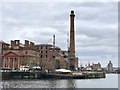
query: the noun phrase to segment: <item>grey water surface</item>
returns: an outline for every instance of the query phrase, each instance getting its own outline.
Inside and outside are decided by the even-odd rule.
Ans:
[[[118,88],[118,74],[108,74],[107,73],[106,78],[96,79],[63,79],[59,80],[61,79],[56,80],[50,79],[46,79],[44,80],[45,79],[39,80],[41,79],[31,80],[8,80],[0,81],[0,86],[1,84],[0,88]]]

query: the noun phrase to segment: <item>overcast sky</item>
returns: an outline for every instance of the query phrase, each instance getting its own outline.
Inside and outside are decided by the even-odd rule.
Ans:
[[[92,62],[96,63],[101,62],[102,66],[106,66],[110,59],[116,67],[118,63],[118,33],[118,3],[102,2],[79,2],[75,3],[71,2],[58,2],[60,3],[54,2],[38,2],[40,3],[34,2],[30,3],[26,2],[20,3],[13,2],[11,3],[6,3],[2,4],[2,7],[0,4],[0,8],[2,12],[2,14],[0,14],[0,17],[2,17],[2,40],[10,44],[10,40],[20,39],[23,44],[25,39],[35,42],[37,44],[42,44],[51,43],[52,45],[52,35],[55,34],[56,36],[56,45],[60,47],[63,50],[67,50],[67,34],[69,34],[70,28],[69,30],[70,25],[69,21],[70,17],[70,11],[73,10],[75,11],[75,35],[76,43],[75,41],[76,47],[76,54],[79,58],[79,61],[81,61],[83,65],[87,64],[88,62],[92,63]]]

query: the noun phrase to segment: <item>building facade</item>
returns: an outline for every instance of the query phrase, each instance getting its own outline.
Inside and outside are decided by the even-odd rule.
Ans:
[[[100,63],[96,64],[93,63],[91,67],[92,67],[92,70],[98,70],[96,71],[101,70],[101,64]]]
[[[55,50],[54,48],[53,45],[47,44],[39,44],[41,45],[36,45],[37,49],[38,50],[40,54],[39,53],[40,57],[41,65],[43,69],[48,69],[52,70],[62,68],[67,69],[68,67],[68,62],[61,53],[61,49],[60,48],[55,46]],[[52,50],[54,49],[54,51]]]
[[[15,69],[19,69],[21,65],[22,66],[28,66],[35,65],[39,64],[39,55],[35,47],[33,42],[29,42],[28,40],[25,40],[25,44],[21,44],[20,41],[21,40],[11,40],[11,44],[5,44],[7,43],[3,44],[2,50],[3,48],[2,53],[2,67],[4,68]]]
[[[49,44],[43,44],[35,45],[34,43],[27,40],[26,39],[24,44],[20,43],[20,40],[11,40],[11,44],[9,44],[1,42],[2,53],[1,66],[3,68],[14,69],[18,69],[22,66],[27,66],[31,67],[35,66],[39,66],[44,70],[48,69],[50,70],[59,69],[57,68],[62,68],[67,69],[68,67],[68,62],[63,56],[61,53],[61,49],[59,47],[55,47],[54,53],[53,50],[53,45]],[[53,53],[56,56],[54,57],[53,58]]]

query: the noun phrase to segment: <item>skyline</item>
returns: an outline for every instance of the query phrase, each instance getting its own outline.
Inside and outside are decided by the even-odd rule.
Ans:
[[[106,66],[110,60],[111,60],[114,65],[114,66],[118,66],[118,19],[118,8],[117,3],[107,2],[106,3],[100,2],[86,2],[81,3],[66,2],[62,3],[53,2],[49,3],[45,2],[37,3],[18,3],[12,2],[14,3],[6,3],[2,4],[2,36],[1,40],[10,43],[10,40],[19,39],[23,42],[23,40],[27,39],[33,41],[33,42],[42,44],[45,43],[51,43],[52,45],[52,41],[53,40],[49,41],[52,37],[52,35],[56,34],[56,46],[58,46],[63,50],[67,50],[67,34],[69,33],[70,27],[69,18],[70,20],[70,11],[73,10],[75,11],[75,31],[76,43],[75,41],[76,49],[76,54],[81,62],[82,61],[83,64],[90,62],[98,63],[99,62],[103,65],[101,66]]]

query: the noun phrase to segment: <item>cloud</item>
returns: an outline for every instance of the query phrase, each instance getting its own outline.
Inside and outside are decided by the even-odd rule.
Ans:
[[[36,3],[41,2],[60,2],[58,3],[63,2],[78,2],[76,3],[83,2],[118,2],[120,0],[100,0],[102,1],[94,0],[75,0],[77,1],[71,0],[59,0],[61,1],[57,0],[50,0],[52,1],[47,0],[43,1],[44,0],[23,0],[19,1],[13,0],[1,0],[1,2],[38,2]]]
[[[118,47],[118,17],[118,3],[112,2],[77,2],[79,3],[73,2],[63,2],[59,3],[55,2],[40,2],[38,3],[34,2],[30,3],[26,2],[16,3],[17,2],[14,2],[10,3],[6,3],[2,4],[2,25],[3,29],[2,33],[3,37],[2,37],[4,41],[8,42],[12,39],[19,39],[23,42],[26,39],[30,40],[38,44],[39,43],[52,43],[52,35],[55,34],[56,36],[56,45],[62,48],[67,50],[67,34],[69,33],[70,25],[70,20],[69,22],[70,16],[70,11],[73,10],[75,11],[75,24],[76,44],[76,53],[78,57],[82,57],[86,56],[90,57],[91,55],[98,56],[102,56],[106,55],[115,56],[114,55],[115,53],[117,57]],[[114,61],[116,58],[114,57]]]

